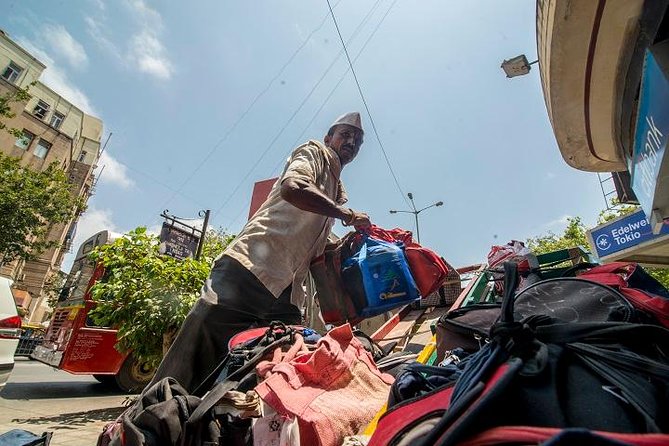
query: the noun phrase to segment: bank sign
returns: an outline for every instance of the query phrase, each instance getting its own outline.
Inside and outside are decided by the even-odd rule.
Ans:
[[[589,233],[591,245],[595,248],[598,258],[602,258],[652,240],[666,237],[669,233],[669,225],[664,224],[658,235],[652,233],[651,226],[643,210],[639,210],[622,218],[599,226],[595,228]]]
[[[636,127],[633,156],[631,163],[632,187],[646,215],[651,215],[660,167],[664,156],[669,134],[669,82],[652,51],[647,50],[646,54]]]

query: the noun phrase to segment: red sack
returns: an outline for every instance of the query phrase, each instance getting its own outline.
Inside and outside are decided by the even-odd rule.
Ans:
[[[433,251],[420,245],[413,240],[411,232],[398,228],[387,230],[371,224],[371,226],[363,231],[375,238],[390,242],[398,241],[403,243],[405,247],[405,252],[413,278],[422,297],[426,297],[437,291],[446,279],[449,271],[449,269],[445,262]],[[363,234],[359,234],[357,242],[361,240]]]
[[[615,262],[594,267],[578,275],[578,277],[613,287],[621,292],[635,308],[651,315],[664,327],[669,328],[669,293],[662,285],[649,275],[636,263]]]
[[[496,245],[492,246],[490,251],[487,256],[488,261],[488,265],[491,270],[499,270],[498,272],[493,271],[492,275],[495,280],[494,286],[499,295],[504,293],[502,280],[505,275],[501,272],[501,268],[504,262],[512,261],[516,263],[519,272],[525,272],[530,270],[529,256],[532,252],[526,247],[523,242],[513,240],[505,245]],[[521,282],[518,289],[526,287],[521,275]]]

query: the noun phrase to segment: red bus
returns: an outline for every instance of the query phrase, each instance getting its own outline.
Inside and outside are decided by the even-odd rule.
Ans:
[[[117,332],[113,327],[102,327],[95,324],[88,314],[96,306],[90,295],[90,289],[98,280],[104,280],[105,272],[103,267],[92,262],[88,256],[95,247],[112,242],[118,236],[106,230],[97,233],[85,241],[79,248],[70,272],[61,291],[42,344],[36,347],[31,358],[73,374],[92,375],[102,383],[116,385],[125,392],[139,392],[150,380],[156,370],[135,358],[132,354],[122,354],[116,350]]]

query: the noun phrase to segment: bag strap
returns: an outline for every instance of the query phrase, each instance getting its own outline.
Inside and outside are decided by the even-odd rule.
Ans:
[[[669,367],[656,361],[623,351],[613,351],[609,349],[602,349],[592,345],[581,343],[568,344],[567,348],[575,353],[592,371],[614,387],[609,391],[626,400],[640,415],[646,423],[647,432],[662,432],[656,422],[658,415],[658,409],[654,395],[634,378],[638,376],[651,377],[669,384]]]
[[[516,262],[504,262],[503,266],[504,268],[504,295],[501,312],[501,321],[509,323],[514,322],[514,315],[513,317],[515,293],[519,283],[518,276],[518,268]]]
[[[591,269],[599,266],[599,264],[587,262],[582,262],[578,264],[568,268],[561,273],[560,277],[576,277],[576,272],[583,270]]]
[[[220,399],[230,390],[234,389],[244,377],[248,375],[265,356],[279,346],[284,345],[292,341],[292,337],[288,332],[286,335],[257,350],[253,357],[246,362],[242,367],[229,375],[226,379],[221,382],[216,384],[204,397],[199,405],[186,422],[185,430],[202,420],[206,413],[217,404]]]

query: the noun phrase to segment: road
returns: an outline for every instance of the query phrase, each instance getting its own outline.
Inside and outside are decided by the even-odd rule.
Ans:
[[[51,446],[94,446],[103,426],[117,417],[122,411],[127,396],[115,389],[111,389],[99,383],[91,376],[77,376],[57,370],[36,361],[24,359],[18,359],[8,382],[0,393],[0,434],[13,429],[22,429],[38,434],[47,431],[53,432]]]

